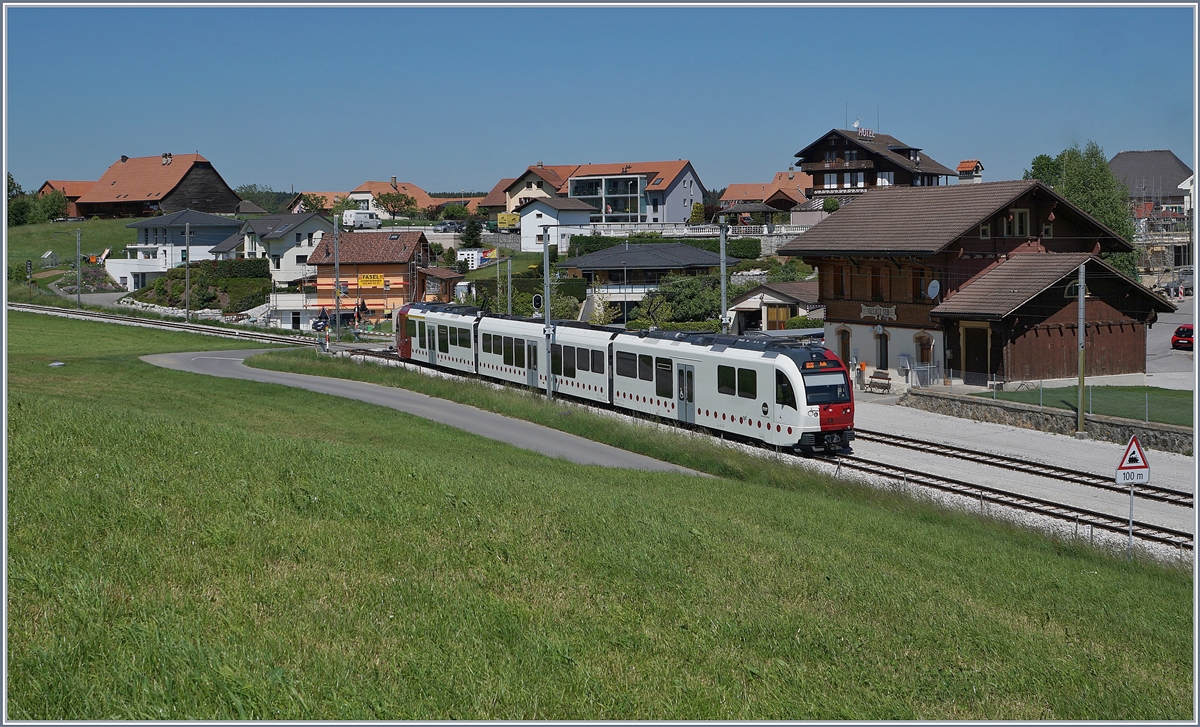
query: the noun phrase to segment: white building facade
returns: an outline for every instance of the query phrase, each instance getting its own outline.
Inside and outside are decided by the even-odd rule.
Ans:
[[[591,217],[593,208],[586,203],[578,200],[559,198],[540,198],[526,203],[517,210],[521,217],[521,252],[541,252],[546,244],[557,245],[560,252],[564,252],[568,249],[572,235],[591,235]]]

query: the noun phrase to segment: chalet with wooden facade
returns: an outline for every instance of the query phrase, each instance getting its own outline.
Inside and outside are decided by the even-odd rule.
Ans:
[[[818,280],[765,283],[733,299],[726,314],[731,320],[731,332],[739,334],[749,331],[761,331],[784,330],[788,319],[799,316],[816,317],[824,315],[820,299]]]
[[[1022,180],[949,186],[879,188],[866,191],[857,200],[779,249],[779,254],[801,256],[820,271],[820,299],[826,308],[826,342],[845,360],[865,362],[868,368],[889,373],[896,381],[953,376],[978,385],[994,378],[1004,381],[1052,379],[1077,375],[1077,297],[1072,285],[1080,265],[1085,265],[1087,375],[1109,375],[1145,372],[1146,332],[1161,312],[1174,311],[1172,304],[1106,264],[1100,254],[1133,250],[1127,242],[1037,180]]]
[[[341,287],[341,306],[342,310],[365,309],[369,318],[388,318],[396,307],[415,301],[434,302],[452,302],[454,281],[464,277],[455,270],[437,268],[429,243],[423,232],[370,231],[338,234],[338,281]],[[316,306],[334,311],[335,268],[333,235],[325,234],[305,263],[316,268]]]
[[[68,205],[66,212],[66,217],[76,217],[80,216],[77,205],[77,200],[97,183],[93,181],[47,180],[37,191],[37,196],[41,197],[56,191],[62,192],[67,199]]]
[[[150,216],[157,213],[168,214],[188,209],[207,213],[232,215],[241,199],[224,181],[210,162],[198,154],[167,155],[133,158],[122,156],[76,201],[78,215],[87,217],[96,216],[109,218]]]

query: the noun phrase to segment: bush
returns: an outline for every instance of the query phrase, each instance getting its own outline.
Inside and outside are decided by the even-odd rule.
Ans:
[[[571,297],[580,302],[586,299],[587,281],[581,278],[560,279],[552,285],[554,291],[563,295]],[[514,274],[513,283],[514,292],[531,294],[543,292],[543,282],[541,278],[533,278],[517,277]],[[498,299],[496,281],[492,279],[475,281],[476,290],[481,294],[491,299]],[[498,296],[503,298],[505,307],[507,300],[506,296]]]
[[[708,320],[706,321],[659,321],[658,329],[697,332],[720,332],[720,320]],[[647,330],[653,326],[652,322],[642,319],[627,321],[626,330]]]
[[[28,195],[22,195],[11,198],[8,202],[8,215],[7,226],[11,227],[23,225],[27,223],[33,211],[33,203]]]
[[[810,318],[803,316],[796,316],[788,319],[785,323],[785,329],[796,329],[819,328],[823,328],[824,324],[824,319],[818,319]]]

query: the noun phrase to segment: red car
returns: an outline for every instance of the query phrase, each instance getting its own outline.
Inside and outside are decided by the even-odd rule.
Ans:
[[[1183,324],[1177,328],[1171,340],[1171,345],[1172,349],[1182,349],[1193,350],[1193,324]]]

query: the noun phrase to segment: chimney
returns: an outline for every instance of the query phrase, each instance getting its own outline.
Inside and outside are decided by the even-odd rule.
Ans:
[[[120,156],[120,162],[125,164],[128,160],[130,158],[125,155]]]
[[[395,190],[397,187],[397,178],[394,174],[391,177],[391,185]]]
[[[540,168],[543,167],[543,162],[540,160],[539,159],[536,166]]]

